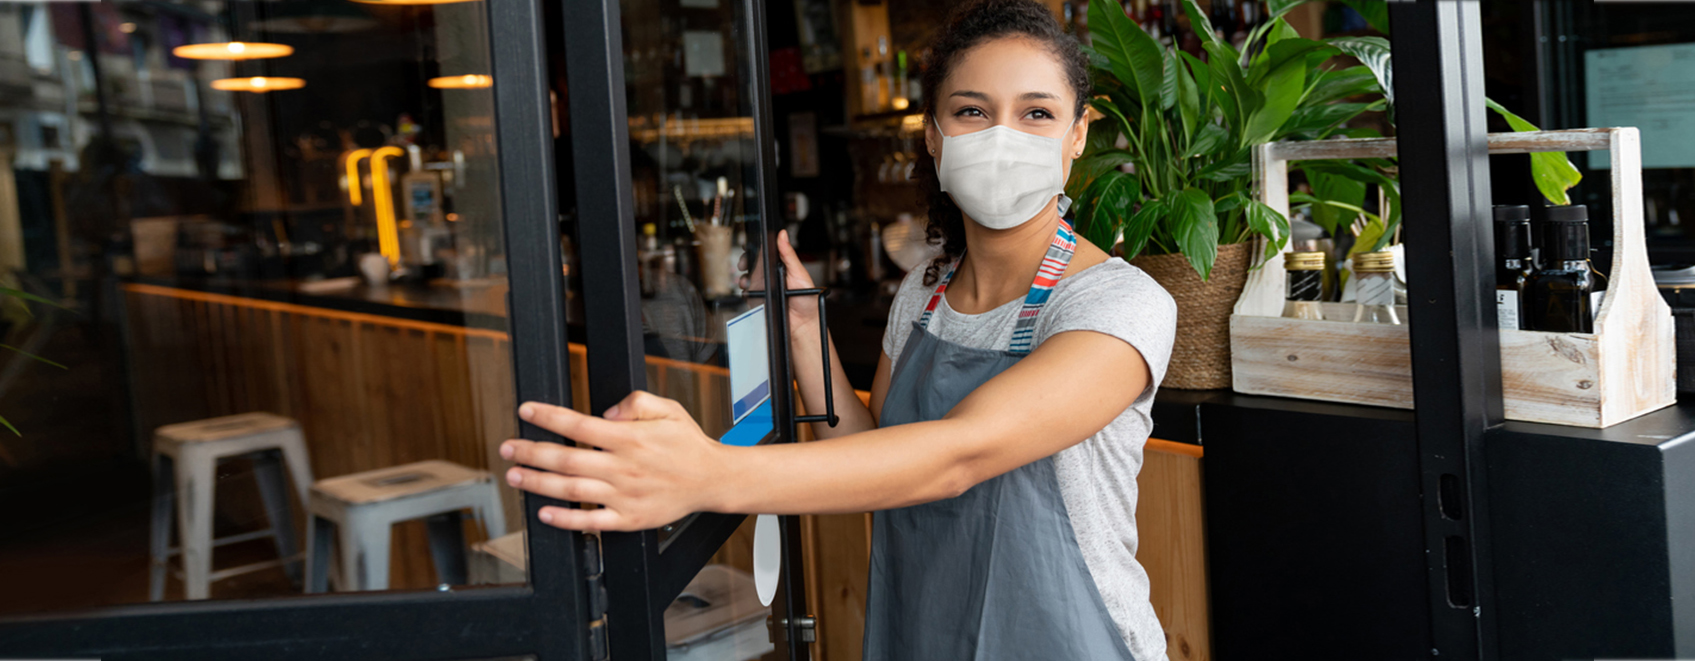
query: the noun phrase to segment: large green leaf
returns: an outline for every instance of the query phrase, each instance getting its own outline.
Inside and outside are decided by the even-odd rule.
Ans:
[[[1223,183],[1238,180],[1251,174],[1251,162],[1248,158],[1246,150],[1240,150],[1237,155],[1230,158],[1221,160],[1205,167],[1195,175],[1196,179]]]
[[[1207,101],[1212,98],[1217,90],[1214,85],[1208,64],[1196,57],[1186,52],[1179,51],[1178,56],[1188,64],[1189,71],[1192,75],[1198,91],[1204,118],[1204,111],[1208,105]]]
[[[1290,117],[1299,102],[1305,86],[1305,70],[1299,59],[1273,70],[1263,81],[1264,105],[1250,116],[1241,140],[1243,146],[1259,145],[1272,140]],[[1277,44],[1281,46],[1288,42]]]
[[[1533,180],[1542,195],[1555,205],[1569,205],[1570,201],[1566,191],[1581,181],[1581,174],[1569,160],[1564,152],[1534,152],[1530,154]],[[1486,98],[1485,103],[1488,108],[1501,115],[1515,132],[1539,131],[1537,127],[1491,100]]]
[[[1164,202],[1160,200],[1148,200],[1142,203],[1142,207],[1123,224],[1123,239],[1121,255],[1124,259],[1132,259],[1142,253],[1155,230],[1167,216],[1168,212]]]
[[[1394,102],[1394,91],[1392,83],[1392,67],[1389,41],[1379,37],[1343,37],[1328,40],[1329,44],[1343,53],[1356,58],[1374,74],[1385,97],[1392,107]]]
[[[1266,43],[1268,47],[1275,44],[1288,39],[1299,38],[1299,33],[1285,20],[1280,18],[1273,21],[1273,25],[1266,35]]]
[[[1186,159],[1216,154],[1223,148],[1227,146],[1230,137],[1229,131],[1220,125],[1209,123],[1202,127],[1191,142],[1188,150],[1181,157]]]
[[[1163,80],[1165,55],[1159,43],[1126,15],[1121,6],[1111,2],[1090,3],[1089,21],[1094,49],[1108,60],[1111,71],[1144,103],[1151,107],[1160,106],[1159,89]]]
[[[1190,137],[1194,136],[1197,123],[1202,119],[1201,93],[1188,65],[1181,58],[1171,58],[1169,61],[1176,71],[1176,91],[1174,95],[1179,114],[1184,126],[1184,135]]]
[[[1261,202],[1249,199],[1245,205],[1245,214],[1250,230],[1254,233],[1267,239],[1263,257],[1267,259],[1281,251],[1288,241],[1290,234],[1288,219],[1282,214]]]
[[[1381,90],[1375,76],[1369,68],[1364,66],[1354,66],[1342,69],[1321,72],[1309,89],[1303,101],[1303,106],[1314,106],[1324,104],[1362,94],[1382,94]]]
[[[1163,57],[1163,68],[1160,98],[1160,108],[1169,110],[1176,104],[1179,91],[1178,70],[1183,66],[1177,57],[1169,56]]]
[[[1289,38],[1270,45],[1249,69],[1246,78],[1247,84],[1257,86],[1277,70],[1284,67],[1297,67],[1303,75],[1303,83],[1305,82],[1304,75],[1307,71],[1306,60],[1307,55],[1315,53],[1322,54],[1327,58],[1337,52],[1334,48],[1323,42],[1297,38]]]
[[[1219,236],[1219,229],[1212,199],[1200,189],[1186,188],[1170,198],[1173,233],[1177,249],[1183,253],[1191,265],[1203,280],[1207,280],[1216,259]]]
[[[1312,170],[1305,173],[1313,192],[1313,198],[1344,203],[1354,208],[1362,207],[1367,190],[1367,183],[1333,173]],[[1312,206],[1313,221],[1334,235],[1342,228],[1348,227],[1359,215],[1343,207],[1322,204]]]
[[[1120,171],[1114,170],[1105,173],[1089,188],[1088,196],[1091,200],[1092,218],[1081,230],[1085,238],[1104,250],[1111,250],[1123,221],[1130,216],[1130,211],[1141,198],[1140,187],[1136,178]]]
[[[1120,149],[1093,150],[1083,157],[1074,161],[1071,170],[1071,175],[1065,187],[1066,194],[1075,199],[1081,198],[1083,191],[1090,187],[1102,174],[1112,171],[1133,160],[1133,156],[1130,152]]]
[[[1227,124],[1237,127],[1245,127],[1249,115],[1258,109],[1263,102],[1263,96],[1247,85],[1238,59],[1239,55],[1228,44],[1204,44],[1209,56],[1207,63],[1213,84],[1218,91],[1212,94],[1213,98],[1224,110],[1228,118]]]
[[[1388,208],[1383,215],[1383,238],[1385,242],[1391,239],[1401,220],[1401,202],[1398,181],[1378,170],[1383,164],[1367,160],[1356,162],[1333,160],[1326,161],[1305,161],[1298,164],[1299,169],[1307,172],[1310,176],[1312,172],[1333,174],[1378,186],[1386,199]]]
[[[1203,43],[1222,44],[1226,43],[1217,36],[1215,27],[1211,24],[1206,12],[1200,7],[1196,0],[1183,0],[1183,8],[1190,21],[1191,30],[1202,39]]]

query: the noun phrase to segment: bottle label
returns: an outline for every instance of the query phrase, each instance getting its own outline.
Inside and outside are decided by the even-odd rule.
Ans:
[[[1356,287],[1356,299],[1359,304],[1370,306],[1391,306],[1395,304],[1395,300],[1392,280],[1385,274],[1369,274],[1358,277]]]
[[[1522,329],[1520,321],[1520,307],[1519,292],[1510,290],[1496,290],[1496,296],[1498,323],[1499,329],[1507,329],[1518,330]]]

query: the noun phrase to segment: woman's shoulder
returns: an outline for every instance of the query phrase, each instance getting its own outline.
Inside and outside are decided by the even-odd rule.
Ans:
[[[1055,291],[1056,302],[1094,307],[1127,305],[1138,307],[1150,306],[1175,310],[1175,303],[1163,287],[1143,270],[1118,257],[1112,257],[1061,280]]]

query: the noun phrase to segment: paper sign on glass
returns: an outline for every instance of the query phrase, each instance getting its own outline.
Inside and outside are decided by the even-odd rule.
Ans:
[[[772,413],[770,375],[765,306],[759,306],[726,322],[726,339],[730,369],[730,387],[732,428],[720,439],[724,444],[748,446],[756,444],[774,428]]]

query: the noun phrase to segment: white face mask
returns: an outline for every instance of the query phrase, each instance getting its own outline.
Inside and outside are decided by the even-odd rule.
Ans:
[[[941,190],[949,193],[965,214],[982,226],[999,230],[1012,228],[1031,220],[1052,200],[1064,191],[1063,138],[1052,138],[1028,133],[1003,125],[952,137],[942,135],[943,148],[937,172]]]

